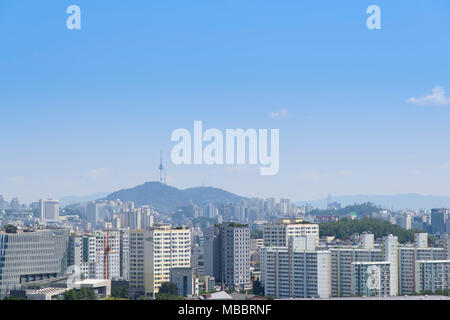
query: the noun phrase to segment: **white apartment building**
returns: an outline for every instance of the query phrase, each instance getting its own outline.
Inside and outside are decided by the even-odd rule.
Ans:
[[[71,236],[69,244],[69,264],[78,266],[84,277],[88,279],[117,279],[121,278],[121,238],[120,231],[111,231],[107,232],[96,232],[95,234],[75,236]]]
[[[383,261],[385,262],[352,262],[352,295],[361,296],[378,296],[383,297],[390,296],[392,292],[391,287],[392,282],[390,278],[392,274],[390,268],[392,263]],[[377,271],[375,277],[372,272],[373,269]]]
[[[399,247],[399,266],[398,270],[399,276],[399,295],[410,295],[416,292],[415,283],[415,274],[416,262],[420,260],[446,260],[446,251],[442,248],[411,247]]]
[[[360,247],[364,249],[373,249],[374,247],[374,234],[366,233],[364,233],[360,235]]]
[[[170,281],[170,272],[171,268],[190,267],[191,247],[190,229],[175,227],[168,225],[158,225],[145,231],[141,230],[136,230],[130,231],[130,290],[132,294],[144,294],[147,296],[154,296],[159,290],[162,283]]]
[[[415,247],[420,248],[428,248],[428,233],[415,233],[414,237],[415,241]]]
[[[391,263],[390,268],[390,296],[394,296],[398,295],[399,290],[398,289],[399,278],[398,271],[399,267],[398,260],[398,237],[390,234],[390,235],[383,237],[383,260]]]
[[[300,219],[279,219],[277,223],[267,224],[264,227],[263,235],[264,241],[264,246],[277,246],[282,247],[288,245],[288,240],[290,237],[294,237],[298,238],[304,236],[315,236],[318,242],[319,234],[319,225],[317,224],[305,222]]]
[[[330,298],[331,283],[330,272],[330,251],[314,251],[314,246],[308,245],[308,240],[296,238],[291,238],[288,245],[283,247],[265,246],[259,249],[261,260],[261,281],[265,291],[265,295],[271,295],[280,298],[310,298],[314,297],[325,298]]]
[[[357,262],[379,262],[383,261],[383,253],[382,249],[377,249],[357,248],[348,247],[344,248],[330,248],[329,250],[331,254],[331,293],[332,297],[352,297],[352,263]]]
[[[421,261],[416,261],[415,274],[415,285],[416,293],[421,293],[425,291],[429,291],[434,292],[438,290],[450,289],[450,260],[423,260]]]

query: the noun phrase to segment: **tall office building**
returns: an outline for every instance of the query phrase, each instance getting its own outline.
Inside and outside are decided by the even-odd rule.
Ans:
[[[57,222],[59,219],[59,201],[50,199],[48,200],[41,199],[39,202],[41,223],[45,224],[49,222]]]
[[[210,202],[206,204],[203,209],[204,215],[204,216],[209,218],[213,218],[217,217],[218,213],[218,211],[213,203]]]
[[[20,210],[20,203],[18,198],[13,198],[10,203],[10,208],[13,210]]]
[[[319,225],[314,223],[307,223],[300,219],[279,219],[276,223],[266,224],[264,227],[263,235],[264,241],[264,246],[277,246],[284,247],[288,245],[288,239],[292,237],[315,236],[318,241],[319,233]]]
[[[446,224],[448,217],[448,209],[432,209],[431,212],[431,216],[432,234],[444,234],[446,231]]]
[[[288,199],[281,199],[279,204],[280,208],[280,214],[286,216],[290,214],[290,206],[291,208],[290,200]]]
[[[330,251],[316,251],[315,246],[313,242],[308,241],[307,237],[297,238],[290,238],[287,247],[270,247],[264,246],[259,249],[261,265],[261,281],[265,291],[264,295],[271,295],[280,298],[329,298],[331,290],[330,265]]]
[[[130,271],[130,292],[132,296],[140,295],[153,296],[158,292],[162,283],[170,281],[170,272],[171,268],[190,267],[191,243],[190,230],[186,228],[174,227],[166,224],[164,225],[157,225],[147,230],[134,230],[130,231]]]
[[[251,288],[250,269],[250,231],[249,226],[230,222],[227,222],[217,226],[213,229],[205,233],[205,275],[214,276],[217,282],[222,282],[227,286],[236,290],[245,290]]]
[[[12,233],[0,232],[0,298],[4,298],[12,290],[16,290],[21,289],[21,286],[30,282],[55,278],[64,274],[67,267],[67,256],[69,236],[69,230],[65,229],[53,229],[51,230],[38,230],[31,232],[18,231],[17,233]]]
[[[406,213],[396,219],[396,224],[400,226],[402,228],[407,229],[405,230],[410,230],[411,228],[411,222],[412,224],[411,215],[407,213]]]
[[[99,205],[94,201],[90,202],[86,205],[86,216],[87,220],[91,225],[92,230],[96,230],[99,220]]]

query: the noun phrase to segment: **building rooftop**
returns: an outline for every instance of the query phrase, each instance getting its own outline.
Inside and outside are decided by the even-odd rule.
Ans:
[[[232,299],[234,298],[224,291],[221,291],[210,294],[208,294],[201,297],[206,300],[234,300]]]
[[[106,279],[84,279],[86,280],[79,281],[72,283],[75,285],[98,285],[105,284],[105,282],[110,282],[110,280]]]
[[[47,288],[40,289],[34,290],[27,290],[27,295],[42,295],[46,294],[57,295],[61,294],[65,292],[70,289],[64,288],[53,287],[49,287]]]

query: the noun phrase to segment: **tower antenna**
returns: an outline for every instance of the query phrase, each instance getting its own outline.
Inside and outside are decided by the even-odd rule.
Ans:
[[[160,175],[160,182],[163,183],[163,173],[164,169],[162,157],[162,152],[161,150],[160,157],[160,163],[159,167]]]

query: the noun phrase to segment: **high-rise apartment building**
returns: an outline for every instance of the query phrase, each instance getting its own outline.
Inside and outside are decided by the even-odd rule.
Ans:
[[[399,294],[402,295],[413,295],[416,291],[415,284],[416,262],[422,260],[446,260],[446,253],[444,248],[413,247],[405,246],[403,247],[399,247],[398,251],[399,255],[398,262]]]
[[[314,236],[318,239],[319,235],[319,224],[305,222],[300,219],[279,219],[276,223],[266,224],[264,227],[263,235],[264,241],[264,246],[277,246],[284,247],[288,245],[288,239],[291,237]]]
[[[436,292],[436,290],[444,290],[450,288],[450,260],[422,260],[416,262],[415,271],[415,293],[422,293],[426,291]]]
[[[334,297],[348,297],[352,296],[352,263],[357,262],[382,262],[384,257],[382,249],[378,248],[356,248],[348,247],[346,248],[330,248],[329,250],[331,254],[331,295]],[[362,244],[368,244],[367,242],[363,241]]]
[[[428,233],[415,233],[414,237],[415,245],[416,248],[428,248]]]
[[[369,233],[362,233],[360,236],[360,247],[364,249],[373,249],[374,247],[374,235]]]
[[[171,268],[190,267],[191,245],[190,229],[179,227],[173,227],[169,225],[156,225],[148,230],[134,230],[130,231],[130,278],[130,293],[135,296],[139,295],[154,296],[159,290],[162,283],[170,281],[170,272]]]
[[[391,263],[385,261],[381,262],[352,262],[352,295],[363,296],[378,296],[383,297],[390,296],[392,292],[391,286],[392,282],[390,278],[392,274],[391,269]]]
[[[394,296],[398,295],[398,284],[399,280],[398,275],[398,236],[389,235],[384,237],[383,238],[383,261],[390,262],[390,296]]]
[[[330,270],[331,258],[329,250],[316,251],[314,243],[305,238],[290,238],[289,243],[287,247],[270,247],[264,246],[259,249],[261,265],[261,281],[265,291],[264,295],[271,295],[280,298],[326,298],[330,297],[331,289],[331,279]]]
[[[69,264],[78,266],[84,277],[91,279],[117,279],[121,278],[121,235],[120,231],[104,231],[89,235],[71,236],[70,240],[69,255]]]

